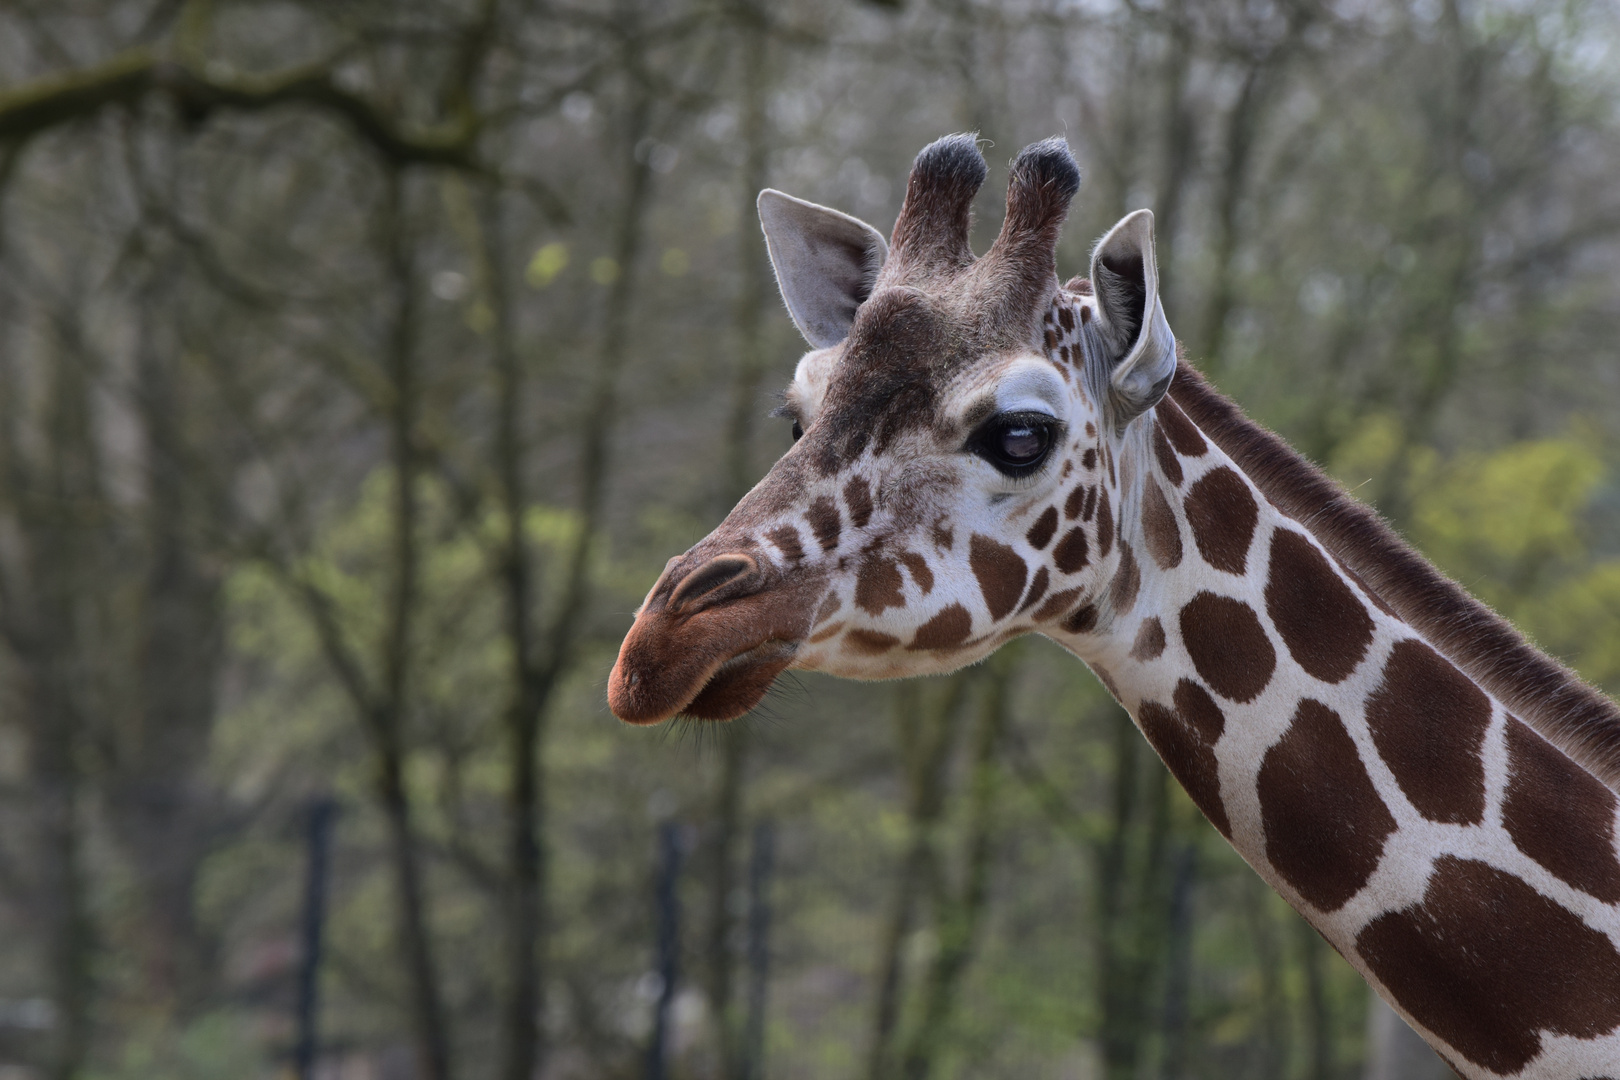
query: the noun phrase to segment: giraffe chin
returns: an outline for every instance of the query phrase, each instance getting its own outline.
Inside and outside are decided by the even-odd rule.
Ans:
[[[680,710],[680,715],[705,721],[730,721],[741,717],[761,701],[777,677],[790,663],[796,650],[794,642],[768,641],[724,662],[701,688],[693,699]]]

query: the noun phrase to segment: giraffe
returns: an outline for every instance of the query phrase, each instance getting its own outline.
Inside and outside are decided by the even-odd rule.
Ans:
[[[1058,283],[1054,249],[1080,174],[1064,140],[1027,146],[1012,163],[1004,226],[982,258],[969,247],[970,203],[988,172],[973,135],[954,135],[918,154],[891,238],[849,215],[766,189],[758,201],[766,241],[788,311],[809,344],[779,409],[793,424],[794,444],[710,535],[668,564],[637,613],[608,682],[609,707],[626,722],[649,725],[679,714],[721,721],[744,715],[787,667],[873,680],[945,672],[980,659],[1014,636],[1043,633],[1083,660],[1123,706],[1210,823],[1464,1077],[1620,1077],[1620,861],[1615,846],[1620,711],[1435,570],[1362,505],[1211,387],[1180,355],[1159,299],[1150,211],[1130,213],[1095,245],[1088,277]]]

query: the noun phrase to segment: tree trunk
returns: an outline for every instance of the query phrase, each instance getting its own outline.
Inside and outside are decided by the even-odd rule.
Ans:
[[[1164,1080],[1179,1080],[1186,1072],[1188,1053],[1194,919],[1193,905],[1198,873],[1198,846],[1195,840],[1186,837],[1180,844],[1175,860],[1169,905],[1167,954],[1163,1017],[1163,1054],[1160,1061],[1159,1076]]]
[[[1273,892],[1259,877],[1246,877],[1245,882],[1246,902],[1244,910],[1252,938],[1260,989],[1258,1062],[1252,1073],[1259,1080],[1279,1080],[1286,1065],[1288,1012],[1283,994],[1283,959],[1278,941],[1276,920],[1271,907]]]
[[[946,772],[959,728],[959,705],[971,675],[958,673],[946,685],[942,694],[930,695],[918,683],[902,683],[895,686],[894,711],[907,787],[908,817],[908,841],[894,889],[879,948],[878,981],[866,1067],[867,1080],[889,1080],[893,1075],[893,1045],[899,1025],[903,992],[903,957],[905,944],[914,925],[919,900],[930,893],[938,875],[935,831],[944,808]]]
[[[1308,1080],[1330,1080],[1333,1074],[1332,1016],[1322,969],[1325,944],[1313,927],[1301,918],[1295,922],[1301,953],[1301,965],[1305,982],[1306,1033],[1308,1041]]]
[[[116,771],[110,786],[111,824],[135,863],[144,903],[146,986],[153,997],[187,1014],[208,996],[212,952],[196,921],[193,892],[198,871],[209,845],[210,801],[202,774],[216,709],[216,685],[224,649],[224,623],[219,575],[189,540],[193,508],[187,492],[197,490],[186,442],[187,401],[179,377],[179,341],[161,331],[157,319],[172,319],[170,282],[175,268],[168,261],[152,270],[158,281],[146,290],[141,338],[137,353],[135,403],[145,442],[147,499],[144,511],[148,556],[138,628],[134,706],[118,744]]]
[[[1110,1080],[1134,1080],[1138,1052],[1140,1019],[1128,989],[1129,952],[1121,948],[1130,938],[1122,932],[1128,895],[1127,858],[1137,802],[1140,747],[1140,736],[1127,714],[1117,707],[1108,709],[1113,735],[1109,826],[1096,855],[1096,937],[1101,1049],[1105,1071]]]
[[[506,876],[501,897],[505,968],[498,1041],[501,1080],[530,1080],[544,1058],[544,1033],[540,1021],[544,1002],[543,919],[544,902],[543,785],[540,744],[545,703],[536,655],[534,562],[524,531],[524,517],[528,504],[521,412],[525,404],[526,379],[513,336],[511,286],[499,190],[482,193],[478,243],[485,296],[493,314],[492,347],[496,386],[495,470],[503,534],[497,574],[507,641],[510,687],[504,722],[507,748],[506,813]]]
[[[71,655],[70,646],[58,651],[49,644],[49,654],[37,657],[32,697],[33,743],[37,857],[39,861],[39,887],[35,903],[44,923],[49,985],[55,1016],[45,1074],[52,1080],[71,1080],[81,1074],[91,1040],[90,1007],[93,989],[91,967],[92,929],[81,862],[80,779],[75,750],[81,728],[75,707],[68,698],[68,672],[59,669]]]
[[[1187,70],[1192,63],[1193,41],[1185,0],[1170,0],[1165,15],[1167,43],[1162,79],[1164,89],[1163,120],[1164,145],[1155,208],[1155,241],[1158,249],[1159,289],[1167,310],[1174,310],[1178,299],[1179,265],[1175,255],[1183,199],[1192,171],[1197,145],[1192,116],[1184,99]]]
[[[973,958],[988,903],[990,874],[993,862],[993,824],[1001,777],[996,757],[1007,714],[1007,692],[1016,661],[1005,652],[990,661],[991,669],[975,729],[962,885],[958,896],[941,898],[937,923],[940,944],[921,992],[920,1020],[908,1038],[901,1056],[901,1075],[908,1080],[925,1080],[933,1074],[940,1049],[948,1035],[963,976]]]
[[[83,822],[80,803],[86,718],[83,697],[92,682],[83,666],[96,647],[86,636],[96,592],[103,583],[95,552],[72,508],[95,504],[101,495],[91,426],[90,387],[81,350],[72,341],[53,357],[43,425],[44,446],[37,469],[28,468],[28,453],[12,424],[6,423],[6,483],[18,524],[20,566],[5,579],[3,621],[7,642],[18,664],[29,744],[29,784],[35,801],[32,838],[38,871],[28,906],[43,931],[44,968],[55,1016],[44,1065],[49,1080],[72,1080],[81,1073],[93,1037],[90,1015],[94,986],[91,964],[93,933],[82,855]],[[58,324],[59,333],[73,334],[70,314]],[[15,370],[7,368],[4,390],[15,387]]]
[[[710,847],[708,927],[706,945],[707,959],[707,991],[718,1038],[722,1078],[730,1080],[740,1075],[743,1063],[732,993],[733,952],[731,942],[735,921],[731,903],[734,886],[734,865],[743,827],[741,800],[747,744],[747,730],[738,725],[722,733],[721,769],[716,788],[713,830]]]
[[[398,911],[397,940],[409,982],[409,997],[418,1068],[427,1080],[447,1080],[452,1075],[449,1043],[440,996],[437,970],[426,911],[419,846],[412,827],[409,802],[403,781],[403,755],[397,745],[379,750],[378,793],[387,825],[389,859],[394,873]]]
[[[405,728],[413,632],[419,595],[419,577],[416,418],[418,390],[414,354],[415,289],[411,243],[404,217],[404,178],[397,169],[389,175],[387,223],[390,267],[396,292],[395,309],[386,359],[393,395],[388,421],[389,451],[394,477],[391,529],[393,574],[381,660],[384,682],[379,700],[370,715],[377,772],[378,795],[387,821],[390,859],[395,874],[398,906],[398,943],[410,982],[409,995],[419,1069],[427,1080],[449,1080],[451,1073],[450,1047],[428,917],[419,844],[413,830],[409,795],[404,783],[406,748]]]
[[[773,283],[754,222],[756,195],[766,184],[769,143],[766,111],[770,41],[764,30],[764,15],[748,0],[738,4],[743,109],[741,134],[746,150],[740,179],[738,260],[743,272],[734,314],[737,354],[731,389],[731,410],[725,448],[725,469],[718,510],[723,514],[747,492],[753,481],[751,454],[755,432],[759,389],[768,365],[763,342],[764,314]],[[722,736],[721,772],[717,781],[709,861],[709,899],[707,945],[707,991],[717,1034],[721,1078],[739,1080],[745,1065],[733,988],[734,954],[730,944],[736,922],[731,902],[738,850],[746,827],[741,799],[748,756],[748,730],[739,724],[729,726]]]

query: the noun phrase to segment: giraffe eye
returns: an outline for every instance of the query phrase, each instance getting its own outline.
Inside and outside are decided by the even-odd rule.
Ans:
[[[969,447],[1005,475],[1016,478],[1030,475],[1043,463],[1055,441],[1057,423],[1052,417],[1037,413],[1010,413],[996,416],[981,428]]]

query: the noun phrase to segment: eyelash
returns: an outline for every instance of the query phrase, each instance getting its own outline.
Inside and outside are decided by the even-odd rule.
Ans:
[[[803,437],[804,431],[801,420],[796,409],[790,403],[784,402],[771,410],[768,415],[774,418],[786,418],[792,421],[792,436],[795,443]]]

